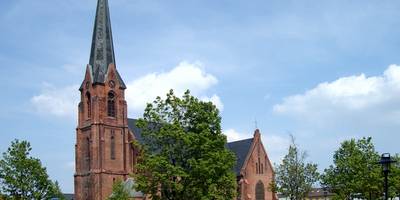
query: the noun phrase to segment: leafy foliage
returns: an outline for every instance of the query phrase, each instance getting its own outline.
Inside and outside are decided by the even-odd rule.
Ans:
[[[113,185],[112,191],[112,195],[107,199],[109,200],[127,200],[129,199],[129,195],[127,191],[126,192],[122,181],[118,180],[120,181],[116,181]]]
[[[0,189],[2,194],[5,195],[6,199],[39,200],[55,197],[63,198],[59,188],[58,183],[54,183],[50,180],[45,168],[43,168],[39,159],[29,156],[31,149],[30,143],[26,141],[22,141],[14,140],[6,152],[3,153],[3,157],[0,161]]]
[[[326,169],[322,179],[324,184],[330,188],[336,195],[336,199],[362,198],[363,199],[377,199],[382,196],[382,182],[383,182],[380,165],[376,164],[381,156],[376,152],[371,138],[363,138],[358,140],[353,139],[343,142],[338,150],[334,152],[333,163],[335,164]]]
[[[189,90],[185,93],[182,99],[175,96],[172,90],[167,95],[165,101],[158,96],[152,104],[148,104],[143,117],[137,124],[143,130],[142,134],[146,144],[143,146],[141,159],[138,163],[138,174],[136,175],[137,185],[136,189],[152,196],[153,200],[162,199],[172,199],[177,200],[191,199],[195,200],[200,199],[233,199],[236,195],[236,180],[233,169],[235,162],[235,158],[234,154],[225,148],[226,142],[226,137],[221,133],[220,118],[218,109],[211,102],[203,102],[190,95]]]
[[[397,161],[397,163],[393,164],[391,168],[391,171],[389,175],[389,186],[390,197],[394,198],[395,197],[399,197],[400,199],[400,154],[395,154],[397,155],[393,156],[393,159]]]
[[[53,197],[56,198],[61,199],[59,200],[64,200],[65,198],[61,191],[61,189],[59,185],[58,181],[55,181],[53,185],[53,190],[52,188],[53,193]]]
[[[298,147],[295,143],[293,136],[292,137],[292,143],[289,147],[288,154],[285,156],[280,165],[275,167],[275,181],[270,184],[270,190],[274,192],[279,192],[285,196],[292,200],[296,200],[303,199],[311,189],[313,184],[319,180],[319,174],[317,171],[317,165],[310,163],[305,163],[306,158],[307,156],[305,152],[300,151]]]

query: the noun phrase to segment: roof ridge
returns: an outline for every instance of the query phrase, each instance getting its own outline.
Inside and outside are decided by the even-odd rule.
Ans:
[[[245,141],[248,140],[252,140],[255,138],[249,138],[245,139],[235,141],[229,142],[227,143],[229,144],[239,142]]]

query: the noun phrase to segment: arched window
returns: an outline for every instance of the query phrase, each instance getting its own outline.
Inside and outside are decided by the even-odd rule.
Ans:
[[[86,160],[86,164],[88,171],[90,171],[91,165],[90,150],[90,139],[88,138],[86,138],[86,156],[85,154]]]
[[[265,173],[264,172],[264,167],[262,163],[261,165],[261,174]]]
[[[262,181],[258,181],[257,185],[256,183],[255,195],[256,193],[255,197],[256,196],[255,200],[265,200],[265,198],[264,185]]]
[[[91,116],[91,97],[89,92],[86,93],[86,98],[87,112],[87,117],[90,118]]]
[[[113,117],[117,116],[116,115],[115,102],[115,94],[113,92],[109,92],[108,94],[107,107],[108,112],[108,116]]]
[[[110,147],[110,152],[111,150],[110,154],[111,160],[115,160],[115,143],[114,130],[112,130],[111,132],[112,136],[111,134]]]
[[[267,170],[268,163],[266,162],[268,162],[267,157],[267,156],[265,156],[265,163],[264,167],[265,165],[265,170]]]
[[[261,168],[260,156],[259,158],[258,156],[258,164],[259,162],[258,168],[259,166],[258,172],[261,174],[262,173]]]
[[[258,171],[258,163],[256,163],[256,174],[260,173]]]

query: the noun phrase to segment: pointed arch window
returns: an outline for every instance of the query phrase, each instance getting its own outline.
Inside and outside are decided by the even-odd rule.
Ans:
[[[92,109],[91,106],[91,96],[89,92],[86,93],[86,98],[87,112],[87,117],[90,118],[91,116]]]
[[[115,93],[111,91],[111,92],[108,93],[107,106],[108,116],[113,117],[117,116],[116,115],[115,100]]]
[[[265,196],[264,185],[262,181],[258,181],[258,184],[257,182],[255,192],[256,196],[255,194],[256,198],[254,199],[259,200],[265,200]]]
[[[110,154],[111,160],[115,160],[115,141],[114,130],[111,131],[110,147],[110,152],[111,150]]]
[[[90,139],[88,138],[86,138],[86,156],[85,154],[86,160],[86,164],[88,171],[90,170],[91,166],[90,150]]]
[[[258,163],[256,163],[256,174],[260,173],[258,171]]]

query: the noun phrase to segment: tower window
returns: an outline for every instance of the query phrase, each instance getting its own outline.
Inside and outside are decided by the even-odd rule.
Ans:
[[[91,97],[89,91],[86,95],[87,112],[87,117],[90,118],[91,116]]]
[[[86,156],[85,154],[86,158],[86,164],[88,171],[89,171],[91,167],[90,150],[90,139],[88,138],[86,138]]]
[[[113,117],[117,116],[116,115],[115,102],[115,94],[113,92],[109,92],[108,94],[107,107],[108,112],[108,116]]]
[[[114,130],[112,130],[111,132],[112,136],[111,134],[110,145],[110,152],[111,150],[110,154],[111,160],[115,160],[115,143]]]

